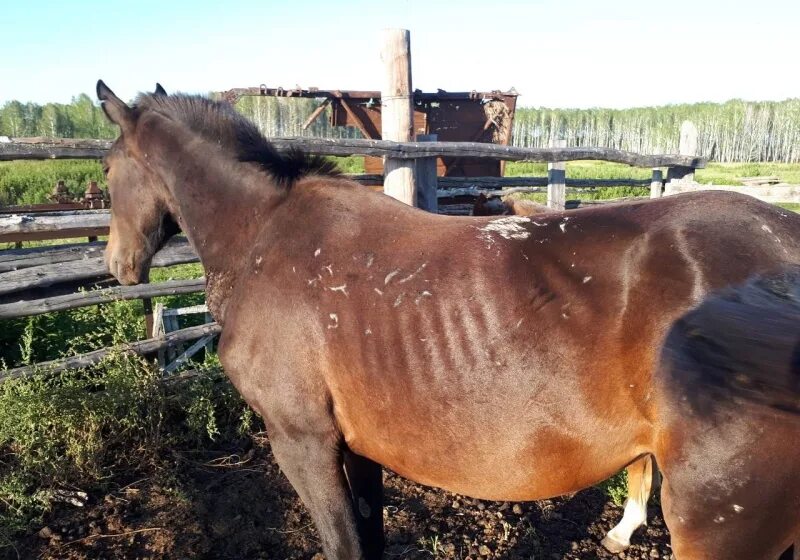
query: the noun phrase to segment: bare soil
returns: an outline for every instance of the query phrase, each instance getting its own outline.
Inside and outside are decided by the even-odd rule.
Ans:
[[[176,451],[144,478],[119,481],[113,491],[93,494],[82,508],[64,504],[49,514],[40,527],[19,539],[14,548],[0,551],[7,558],[34,558],[48,560],[121,559],[323,559],[317,536],[308,514],[272,458],[267,441],[256,439],[255,445],[249,442],[215,451]],[[555,559],[629,558],[634,559],[670,558],[669,538],[657,505],[651,505],[649,526],[635,533],[631,549],[617,556],[604,551],[599,541],[623,514],[601,490],[594,488],[557,499],[517,504],[474,500],[440,490],[419,486],[387,471],[385,515],[388,545],[385,558],[412,559],[446,558]]]

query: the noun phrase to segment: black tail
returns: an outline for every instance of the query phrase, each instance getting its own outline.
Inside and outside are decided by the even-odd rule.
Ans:
[[[662,357],[662,365],[672,388],[686,397],[696,410],[710,412],[716,405],[733,400],[754,402],[785,411],[800,413],[800,266],[794,266],[779,274],[757,277],[744,284],[711,295],[675,323],[667,336]]]

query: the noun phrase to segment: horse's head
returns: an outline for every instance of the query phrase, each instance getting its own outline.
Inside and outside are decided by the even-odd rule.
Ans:
[[[151,169],[146,160],[146,153],[141,150],[137,140],[137,122],[139,116],[135,108],[131,108],[115,95],[101,80],[97,85],[97,94],[102,103],[103,110],[111,122],[119,126],[121,132],[104,159],[103,164],[111,199],[111,218],[110,233],[105,253],[105,260],[110,272],[121,284],[130,285],[146,281],[153,256],[168,238],[178,232],[178,228],[170,213],[170,194],[163,180]],[[167,95],[162,87],[158,84],[154,95]]]

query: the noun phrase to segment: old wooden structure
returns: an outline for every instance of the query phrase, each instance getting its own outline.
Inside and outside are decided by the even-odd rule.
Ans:
[[[489,143],[505,146],[510,145],[518,93],[512,89],[507,91],[476,92],[449,92],[442,90],[435,92],[413,91],[415,135],[436,135],[440,142],[470,142]],[[308,120],[306,126],[321,116],[329,106],[330,125],[356,127],[365,139],[382,140],[381,91],[323,90],[315,88],[295,89],[272,88],[262,84],[258,87],[235,88],[220,94],[232,103],[244,96],[291,97],[321,99],[321,104]],[[447,155],[437,157],[437,175],[448,177],[502,176],[503,164],[502,160]],[[383,164],[380,158],[368,155],[365,159],[365,171],[369,174],[383,174]]]

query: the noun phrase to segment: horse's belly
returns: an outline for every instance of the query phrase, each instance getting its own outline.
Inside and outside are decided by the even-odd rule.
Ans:
[[[535,414],[506,414],[500,407],[492,407],[494,414],[477,407],[470,412],[465,411],[461,421],[444,417],[406,416],[401,409],[386,415],[372,415],[368,423],[349,420],[344,410],[339,421],[350,449],[379,463],[405,477],[419,483],[482,499],[521,501],[547,498],[585,488],[614,474],[642,452],[631,430],[620,430],[591,421],[582,426],[572,422],[564,423],[560,412],[549,413],[545,406]],[[596,433],[584,426],[595,425]]]

